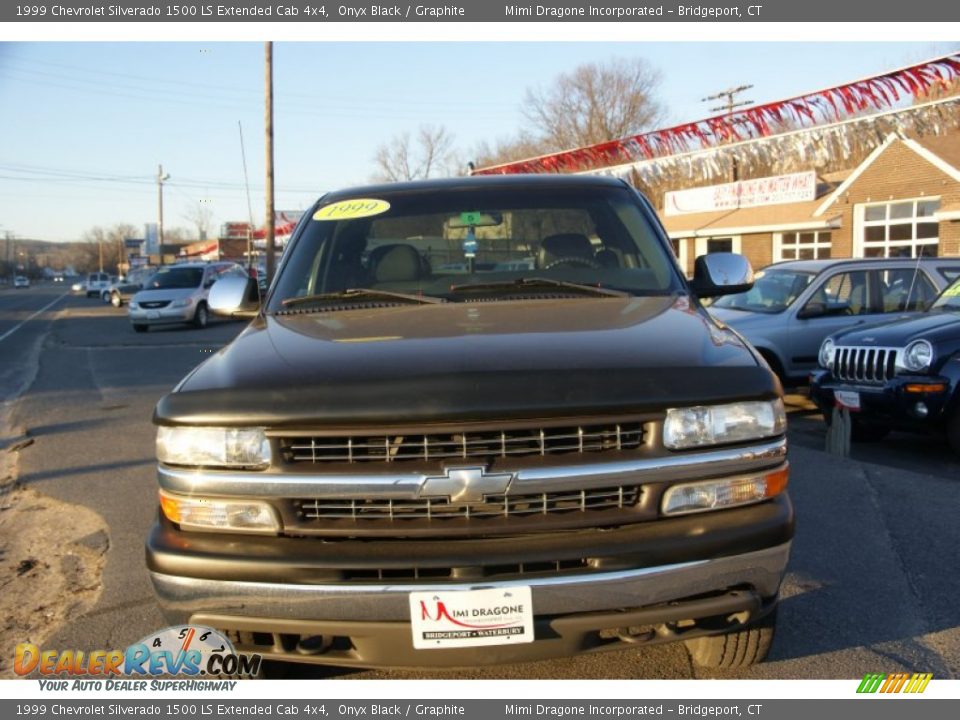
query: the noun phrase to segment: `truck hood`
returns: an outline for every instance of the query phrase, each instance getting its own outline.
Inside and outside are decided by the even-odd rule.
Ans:
[[[960,313],[945,311],[937,311],[902,317],[887,323],[871,325],[866,327],[861,326],[835,334],[832,338],[840,345],[890,347],[903,347],[914,340],[924,338],[935,345],[944,341],[954,341],[960,330]]]
[[[450,421],[630,413],[778,395],[778,383],[737,335],[718,326],[684,296],[636,298],[597,298],[461,303],[348,310],[258,317],[235,341],[201,365],[156,406],[155,421],[161,424],[297,425],[394,424],[411,421]]]

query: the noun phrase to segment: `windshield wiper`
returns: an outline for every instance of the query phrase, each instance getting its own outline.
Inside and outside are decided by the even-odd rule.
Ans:
[[[574,292],[585,294],[609,297],[630,297],[629,293],[593,285],[575,283],[540,277],[525,277],[516,280],[466,284],[462,285],[454,285],[450,287],[450,293],[464,293],[476,291],[497,290],[515,291],[521,289],[527,289],[539,287],[544,288],[558,288]]]
[[[368,288],[352,288],[337,292],[317,294],[299,297],[287,298],[281,302],[285,308],[303,304],[355,300],[386,299],[419,304],[431,304],[444,303],[445,299],[429,296],[408,294]]]

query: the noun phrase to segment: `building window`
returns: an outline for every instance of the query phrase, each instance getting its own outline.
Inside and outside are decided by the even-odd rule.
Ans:
[[[786,260],[801,260],[831,258],[831,233],[827,231],[806,231],[783,233],[776,236],[774,257],[775,261]]]
[[[869,258],[876,257],[932,257],[938,255],[939,233],[939,224],[934,216],[940,206],[939,199],[918,199],[861,206],[862,218],[859,236],[860,256]]]
[[[737,236],[732,237],[729,236],[725,237],[697,238],[695,243],[696,257],[707,254],[718,252],[724,252],[739,253],[741,246],[741,238]]]

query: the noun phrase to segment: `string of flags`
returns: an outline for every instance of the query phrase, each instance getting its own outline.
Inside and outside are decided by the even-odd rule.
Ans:
[[[474,170],[473,174],[562,173],[601,171],[605,174],[639,174],[643,183],[656,184],[678,174],[692,177],[727,173],[735,162],[744,171],[752,161],[763,161],[767,166],[788,154],[802,164],[840,157],[846,159],[882,141],[891,132],[902,134],[937,134],[959,126],[957,98],[923,102],[960,79],[960,53],[954,53],[847,84],[670,127],[589,146]]]

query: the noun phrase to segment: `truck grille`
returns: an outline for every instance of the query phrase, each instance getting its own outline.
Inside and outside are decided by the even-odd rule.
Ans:
[[[541,456],[569,453],[591,453],[638,449],[644,442],[644,426],[640,421],[608,424],[451,432],[446,433],[370,435],[338,437],[326,436],[281,438],[280,444],[284,458],[289,463],[333,463],[423,461],[450,459],[479,459],[500,457]]]
[[[520,495],[504,494],[485,496],[482,503],[456,503],[444,498],[402,499],[368,499],[346,500],[320,499],[297,501],[297,514],[303,521],[316,520],[388,520],[392,521],[503,518],[622,509],[636,505],[640,494],[639,487],[618,487]]]
[[[835,349],[832,371],[835,378],[852,382],[882,384],[894,377],[896,373],[896,364],[898,349],[894,348],[862,347],[848,347],[840,346]]]

